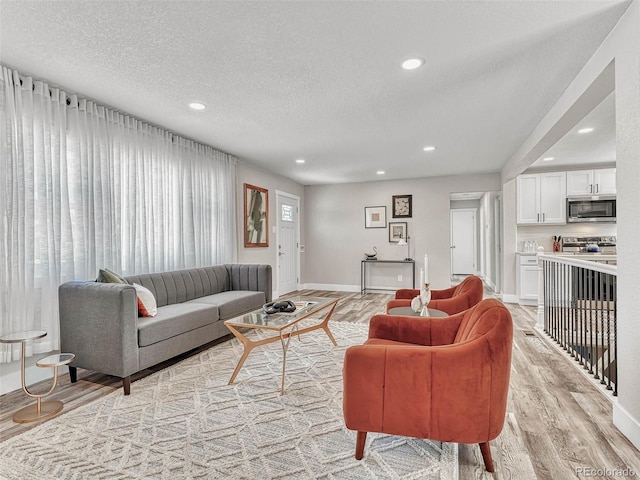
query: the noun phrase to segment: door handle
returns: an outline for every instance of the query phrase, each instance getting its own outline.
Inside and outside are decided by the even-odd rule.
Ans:
[[[589,189],[590,193],[593,193],[593,184],[589,184]]]
[[[544,224],[545,220],[545,213],[543,213],[542,216],[542,221]]]
[[[278,252],[279,257],[280,256],[285,254],[285,252]]]
[[[449,248],[453,249],[457,247],[456,246],[452,246]]]
[[[599,189],[599,184],[595,184],[595,192],[598,193]]]

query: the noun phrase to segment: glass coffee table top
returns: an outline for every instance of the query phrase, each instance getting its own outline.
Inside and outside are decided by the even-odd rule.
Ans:
[[[309,316],[322,309],[330,304],[337,302],[336,298],[312,297],[295,297],[290,299],[297,307],[294,312],[286,313],[266,314],[262,309],[254,311],[239,317],[228,320],[224,323],[226,323],[240,327],[267,328],[273,328],[278,329],[294,323],[301,319]]]

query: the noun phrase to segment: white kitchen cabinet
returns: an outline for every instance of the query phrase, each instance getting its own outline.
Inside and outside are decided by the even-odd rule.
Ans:
[[[536,255],[518,255],[519,259],[518,264],[518,273],[517,278],[518,296],[521,303],[526,304],[536,304],[538,297],[538,276],[539,272],[538,265],[538,260]]]
[[[551,172],[546,173],[521,175],[517,177],[517,224],[566,224],[566,172]]]
[[[600,169],[572,171],[567,172],[567,196],[593,195],[598,194],[609,194],[616,195],[616,168],[610,168],[608,169]]]

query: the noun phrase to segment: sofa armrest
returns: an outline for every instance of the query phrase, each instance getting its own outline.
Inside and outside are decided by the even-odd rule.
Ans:
[[[224,265],[229,273],[231,290],[261,291],[265,293],[266,302],[272,301],[272,272],[271,265],[249,264],[228,264]]]
[[[137,320],[138,315],[136,291],[131,285],[91,282],[68,282],[59,287],[59,302],[61,351],[76,354],[73,366],[124,378],[138,371],[139,367]]]

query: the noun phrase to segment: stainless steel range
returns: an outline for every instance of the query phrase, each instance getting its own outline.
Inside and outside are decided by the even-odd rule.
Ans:
[[[587,253],[616,254],[616,236],[595,236],[591,237],[564,237],[562,240],[562,252],[578,254]]]

